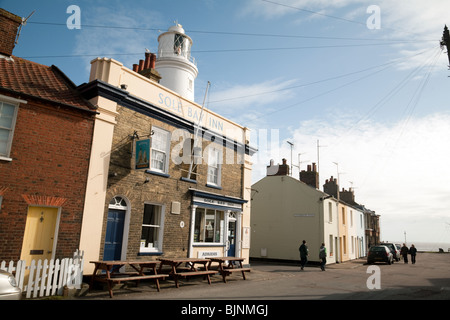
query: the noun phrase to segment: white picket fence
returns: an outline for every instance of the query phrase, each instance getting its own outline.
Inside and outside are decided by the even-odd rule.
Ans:
[[[27,298],[32,298],[56,295],[63,295],[64,287],[79,289],[81,288],[82,280],[83,276],[84,252],[78,250],[74,253],[73,258],[69,258],[45,260],[32,260],[30,265],[27,266],[25,260],[19,260],[15,266],[13,261],[7,262],[3,260],[0,264],[0,269],[7,271],[15,275],[16,282]]]

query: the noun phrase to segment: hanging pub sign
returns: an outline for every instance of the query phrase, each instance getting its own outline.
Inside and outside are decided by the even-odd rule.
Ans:
[[[136,145],[135,166],[136,169],[149,169],[149,165],[150,143],[150,139],[146,139],[144,140],[140,140],[136,141]]]

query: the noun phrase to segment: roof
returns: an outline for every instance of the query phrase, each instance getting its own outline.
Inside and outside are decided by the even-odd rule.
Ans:
[[[0,59],[0,91],[4,91],[12,93],[21,94],[25,96],[32,97],[49,102],[91,112],[95,110],[94,106],[82,97],[76,89],[75,85],[63,72],[53,65],[51,67],[13,56],[12,59]]]

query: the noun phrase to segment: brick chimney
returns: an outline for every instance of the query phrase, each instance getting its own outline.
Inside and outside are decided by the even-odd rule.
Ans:
[[[300,180],[308,185],[317,189],[319,189],[319,175],[317,171],[316,164],[317,163],[312,163],[312,165],[308,165],[307,167],[307,171],[303,170],[300,173]]]
[[[146,52],[145,55],[145,60],[141,60],[140,59],[139,64],[134,64],[133,67],[133,71],[134,71],[154,81],[159,83],[159,82],[161,78],[160,74],[155,70],[156,56],[155,54],[150,52]]]
[[[340,200],[341,200],[351,205],[356,205],[354,191],[351,187],[348,191],[343,188],[342,187],[342,191],[340,193]]]
[[[274,165],[273,160],[270,161],[270,165],[268,166],[267,167],[267,176],[278,176],[289,175],[289,166],[287,165],[287,161],[286,159],[282,159],[282,164],[280,165]]]
[[[0,55],[3,55],[9,57],[11,56],[14,48],[18,29],[22,22],[22,18],[11,13],[7,11],[0,7]]]
[[[338,189],[337,180],[335,177],[334,179],[332,175],[331,177],[328,181],[328,178],[323,186],[324,192],[329,195],[334,196],[336,199],[337,197]]]

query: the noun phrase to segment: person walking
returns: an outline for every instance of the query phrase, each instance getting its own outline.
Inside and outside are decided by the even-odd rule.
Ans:
[[[403,256],[404,262],[405,263],[407,264],[408,262],[408,249],[404,242],[403,245],[400,251],[400,254]]]
[[[299,247],[300,255],[301,270],[303,270],[307,262],[308,252],[308,248],[306,244],[306,240],[303,240],[302,243],[303,244]]]
[[[416,260],[417,249],[415,248],[414,244],[412,244],[409,250],[409,252],[411,256],[411,260],[412,264],[415,264]]]
[[[321,259],[321,263],[320,266],[322,271],[325,271],[326,259],[327,255],[326,250],[325,243],[322,243],[322,244],[319,250],[319,258]]]

